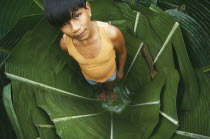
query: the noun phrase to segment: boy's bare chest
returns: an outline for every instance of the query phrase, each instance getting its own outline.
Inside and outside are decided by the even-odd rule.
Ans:
[[[99,53],[101,49],[101,45],[100,40],[101,39],[97,40],[92,43],[85,45],[79,45],[75,46],[77,51],[80,52],[78,53],[84,57],[84,58],[89,59],[95,58]]]

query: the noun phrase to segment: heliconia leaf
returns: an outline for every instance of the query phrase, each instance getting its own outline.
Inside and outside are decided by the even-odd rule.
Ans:
[[[62,35],[59,29],[51,26],[44,17],[34,24],[30,31],[26,30],[22,35],[21,40],[14,44],[17,35],[12,41],[15,48],[10,55],[5,64],[5,73],[12,83],[13,98],[12,102],[23,138],[37,138],[56,139],[60,138],[69,139],[73,138],[125,139],[129,138],[136,139],[146,139],[151,138],[155,139],[186,138],[190,138],[185,134],[192,135],[191,137],[205,137],[209,138],[209,112],[210,102],[208,93],[209,87],[208,85],[209,81],[202,73],[194,70],[190,62],[181,30],[178,25],[173,33],[173,26],[178,24],[170,15],[154,5],[147,7],[137,4],[140,1],[130,0],[123,0],[130,4],[126,4],[121,1],[105,0],[99,0],[95,1],[90,1],[93,15],[92,20],[98,20],[105,21],[119,28],[122,32],[125,39],[127,54],[127,58],[125,66],[125,72],[126,76],[125,80],[116,82],[114,90],[117,96],[117,101],[111,102],[108,97],[106,102],[100,102],[97,97],[99,90],[88,84],[84,78],[77,63],[70,58],[67,54],[63,53],[59,47],[59,42]],[[154,68],[157,72],[156,76],[152,79],[147,61],[144,54],[139,47],[144,44],[147,48],[153,60],[157,57]],[[39,3],[43,1],[35,0]]]
[[[177,90],[178,92],[179,75],[177,71],[169,68],[164,68],[163,71],[165,75],[166,79],[166,83],[165,86],[164,91],[162,91],[161,97],[160,120],[153,133],[151,137],[151,139],[162,138],[171,138],[171,137],[179,126],[179,122],[177,114],[176,102]],[[167,132],[164,131],[168,130],[167,131]]]
[[[183,35],[183,37],[185,41],[187,51],[189,55],[190,60],[194,68],[201,68],[206,66],[210,64],[210,57],[209,52],[210,54],[210,49],[209,45],[210,43],[208,31],[203,28],[202,27],[197,21],[188,15],[183,13],[176,10],[170,10],[166,11],[168,13],[176,20],[182,25],[180,25]]]
[[[40,9],[44,11],[43,2],[43,0],[33,0],[40,8]]]
[[[24,16],[29,15],[29,16],[33,14],[37,14],[42,12],[36,4],[31,0],[21,0],[17,1],[1,1],[0,3],[1,7],[0,18],[0,39],[10,31],[11,31],[16,24],[19,19]],[[12,10],[9,10],[10,9]]]
[[[169,15],[153,5],[152,4],[149,11],[146,7],[138,8],[140,7],[130,6],[134,9],[141,12],[143,16],[139,20],[139,24],[137,28],[137,38],[144,40],[145,44],[147,45],[149,50],[150,50],[153,57],[156,57],[161,47],[166,39],[168,35],[168,33],[166,33],[166,30],[170,31],[175,22]],[[198,88],[193,69],[192,69],[190,61],[187,55],[186,49],[185,46],[181,33],[180,29],[177,29],[177,30],[173,36],[172,42],[174,49],[175,49],[178,60],[178,67],[180,67],[180,74],[182,75],[183,81],[185,84],[184,92],[181,94],[185,96],[184,97],[182,107],[184,109],[191,109],[195,106],[197,101],[196,101],[198,94]],[[158,70],[160,70],[165,67],[169,67],[174,68],[173,55],[172,45],[168,44],[156,66]],[[122,12],[126,12],[125,8],[128,9],[132,9],[130,8],[124,4],[118,4],[120,8],[123,8]],[[151,40],[158,40],[156,44],[149,40]],[[162,24],[167,24],[167,26],[162,26]],[[136,22],[134,18],[132,22]],[[147,29],[144,29],[146,25]],[[190,78],[192,80],[187,80]],[[130,11],[132,10],[128,10],[126,11]],[[129,19],[132,18],[131,16]],[[177,38],[182,38],[180,39]]]
[[[3,101],[5,109],[8,115],[14,129],[17,137],[21,139],[23,139],[23,134],[20,127],[19,122],[19,121],[15,112],[14,107],[12,101],[12,95],[11,84],[8,85],[4,87],[3,96]]]
[[[36,15],[26,16],[20,19],[12,30],[7,33],[0,41],[0,63],[3,64],[6,59],[11,53],[12,51],[15,47],[26,32],[27,31],[33,29],[34,26],[40,21],[43,16],[43,14],[38,14]]]
[[[189,133],[201,135],[201,137],[198,136],[194,136],[194,138],[197,138],[206,139],[210,138],[210,131],[209,120],[210,110],[209,112],[210,106],[210,92],[209,94],[210,85],[209,87],[210,80],[205,74],[200,71],[197,71],[196,69],[195,74],[196,72],[196,77],[198,81],[199,85],[199,99],[197,104],[192,111],[179,112],[180,128],[179,126],[178,131],[189,132]],[[180,134],[174,137],[174,139],[180,139]],[[183,137],[184,139],[184,134],[182,134]],[[205,137],[202,138],[202,135],[203,136]]]

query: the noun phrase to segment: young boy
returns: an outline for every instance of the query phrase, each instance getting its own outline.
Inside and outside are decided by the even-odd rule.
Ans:
[[[60,48],[74,58],[78,63],[81,69],[82,73],[89,84],[94,85],[98,85],[101,87],[101,91],[98,96],[100,100],[105,101],[106,99],[106,92],[108,92],[111,100],[113,101],[116,99],[116,95],[113,89],[115,79],[121,80],[124,75],[124,67],[126,59],[126,53],[125,42],[122,34],[118,28],[107,23],[98,21],[91,21],[91,8],[89,3],[84,0],[44,0],[44,13],[50,24],[59,27],[64,34],[60,41]],[[116,65],[116,54],[117,58],[118,68]]]

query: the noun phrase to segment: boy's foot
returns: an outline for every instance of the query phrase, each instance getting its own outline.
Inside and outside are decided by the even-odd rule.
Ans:
[[[111,101],[115,101],[116,99],[116,94],[113,90],[112,88],[110,91],[109,89],[109,96]]]
[[[101,101],[106,101],[106,93],[104,89],[102,89],[98,96]]]

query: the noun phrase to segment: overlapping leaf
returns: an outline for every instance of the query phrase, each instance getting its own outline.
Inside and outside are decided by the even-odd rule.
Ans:
[[[16,48],[12,53],[6,63],[6,74],[12,80],[13,98],[13,103],[19,124],[25,138],[75,138],[132,138],[136,139],[143,138],[166,139],[171,137],[175,133],[178,126],[177,107],[176,98],[177,92],[184,96],[182,100],[182,109],[193,110],[179,116],[180,121],[178,130],[209,136],[207,121],[207,117],[202,119],[202,115],[198,114],[198,111],[204,111],[209,108],[209,103],[201,104],[203,94],[208,90],[201,82],[202,80],[206,85],[209,81],[201,74],[194,73],[187,54],[181,32],[179,28],[173,35],[172,40],[167,45],[156,65],[158,74],[154,80],[151,80],[149,70],[146,62],[143,57],[139,54],[126,79],[124,84],[130,90],[131,102],[121,113],[116,114],[101,107],[101,103],[96,98],[96,90],[86,83],[77,65],[59,49],[58,44],[60,37],[59,30],[50,26],[44,18],[35,27],[32,31],[28,31],[18,43]],[[125,70],[127,71],[135,55],[137,50],[142,42],[146,44],[154,59],[155,58],[175,22],[172,17],[155,6],[151,6],[150,9],[142,6],[138,7],[129,6],[125,4],[118,4],[119,9],[112,6],[112,0],[108,1],[103,1],[92,2],[92,10],[95,15],[92,19],[107,21],[117,19],[120,21],[111,21],[111,24],[115,25],[121,29],[125,38],[128,55]],[[136,32],[133,32],[137,11],[141,12]],[[194,113],[199,115],[202,120],[192,125],[189,121],[195,119]],[[97,8],[107,5],[110,10],[107,13],[98,11]],[[195,126],[201,127],[202,132],[197,128]],[[120,9],[123,16],[118,16],[120,12]],[[173,138],[181,137],[177,135]],[[118,94],[123,92],[117,92]]]
[[[0,27],[0,39],[6,35],[9,31],[11,31],[16,24],[18,20],[24,16],[29,15],[40,13],[42,12],[38,6],[31,0],[21,0],[17,1],[13,0],[7,1],[2,0],[0,3],[1,7],[0,8],[0,22],[1,20]]]

